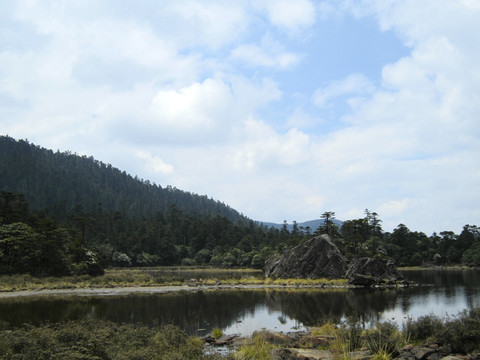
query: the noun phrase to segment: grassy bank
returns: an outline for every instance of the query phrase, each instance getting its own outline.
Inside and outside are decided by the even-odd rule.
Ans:
[[[0,291],[5,292],[30,290],[61,289],[102,288],[141,287],[175,286],[188,285],[202,286],[221,285],[256,285],[283,286],[287,285],[294,286],[345,286],[347,282],[345,279],[335,279],[331,280],[325,279],[265,279],[261,270],[252,269],[195,268],[194,268],[190,267],[157,267],[153,268],[134,268],[108,269],[103,276],[92,277],[87,275],[62,277],[46,277],[40,278],[29,275],[0,275]]]
[[[153,328],[138,324],[120,324],[98,319],[90,319],[35,326],[26,324],[16,328],[11,328],[6,324],[0,324],[0,359],[104,359],[171,360],[213,360],[222,358],[219,354],[204,351],[205,345],[200,338],[188,336],[180,329],[171,325]],[[250,338],[239,341],[230,354],[223,358],[230,360],[271,359],[273,352],[286,352],[292,349],[307,351],[329,351],[335,359],[353,359],[355,351],[367,352],[375,360],[388,360],[398,356],[407,344],[426,346],[435,343],[437,348],[442,348],[443,354],[452,353],[469,354],[480,351],[480,307],[462,312],[455,317],[443,319],[433,316],[425,316],[415,320],[408,320],[401,331],[390,322],[380,323],[374,328],[366,330],[353,318],[342,324],[324,324],[307,333],[298,334],[294,336],[263,331],[255,334]]]

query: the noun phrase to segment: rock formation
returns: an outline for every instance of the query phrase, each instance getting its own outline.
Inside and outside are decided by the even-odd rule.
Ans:
[[[286,250],[280,255],[276,255],[266,260],[264,271],[266,276],[274,278],[326,278],[330,279],[337,278],[347,278],[350,285],[366,286],[385,285],[396,284],[403,280],[402,276],[398,271],[392,260],[377,258],[361,258],[355,259],[348,265],[346,260],[338,248],[332,241],[328,235],[324,234],[313,238],[295,247]],[[408,285],[406,281],[404,285]]]
[[[381,284],[398,282],[404,278],[398,271],[393,261],[380,258],[371,258],[365,257],[352,260],[345,277],[349,279],[349,283],[353,285],[369,286]]]
[[[330,279],[335,278],[342,278],[347,270],[347,263],[344,257],[328,235],[322,235],[313,238],[295,247],[286,250],[279,256],[272,257],[267,260],[265,266],[265,274],[267,277],[280,278],[326,278]]]

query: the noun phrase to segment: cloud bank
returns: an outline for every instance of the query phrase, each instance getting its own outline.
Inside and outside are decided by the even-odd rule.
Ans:
[[[86,1],[78,2],[6,0],[0,18],[0,133],[31,141],[45,147],[87,154],[160,185],[171,185],[221,200],[252,218],[265,221],[304,221],[317,218],[325,211],[332,209],[340,220],[361,217],[365,208],[376,211],[389,231],[402,222],[414,230],[428,232],[447,230],[460,231],[463,224],[477,224],[480,217],[480,174],[477,163],[480,158],[480,51],[476,34],[480,33],[480,7],[476,1],[413,1],[409,0],[319,1],[242,1],[227,3],[220,1],[145,2],[134,4],[124,1]],[[362,42],[356,51],[389,49],[384,58],[392,54],[402,54],[373,68],[371,64],[327,49],[343,49],[353,28]]]

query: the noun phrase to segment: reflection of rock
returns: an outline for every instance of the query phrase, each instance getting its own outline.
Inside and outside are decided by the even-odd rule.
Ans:
[[[340,252],[337,246],[333,243],[328,235],[323,235],[313,238],[297,246],[283,252],[281,256],[272,257],[267,260],[265,266],[265,273],[266,277],[281,278],[342,278],[347,268],[347,264],[344,257]]]
[[[360,258],[354,260],[350,265],[346,274],[345,277],[349,279],[349,283],[354,285],[369,286],[391,282],[397,282],[403,279],[403,277],[398,271],[393,261],[379,258]]]

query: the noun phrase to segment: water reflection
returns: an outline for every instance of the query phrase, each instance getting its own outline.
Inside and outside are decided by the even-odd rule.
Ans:
[[[186,292],[167,294],[141,294],[113,297],[81,297],[77,296],[59,297],[13,298],[0,300],[0,320],[15,325],[26,323],[57,322],[71,319],[92,318],[100,318],[122,323],[141,323],[153,326],[172,323],[181,327],[191,334],[200,334],[208,332],[214,327],[222,328],[227,333],[249,334],[255,330],[266,328],[282,331],[289,331],[328,322],[338,322],[349,316],[356,315],[367,327],[379,321],[392,320],[400,325],[406,316],[415,317],[431,313],[441,315],[458,313],[462,309],[480,305],[480,271],[430,271],[404,272],[406,278],[428,285],[403,289],[307,290],[234,290]]]

